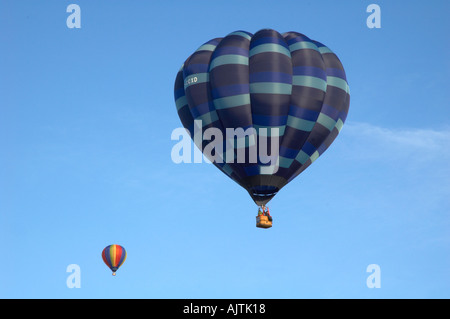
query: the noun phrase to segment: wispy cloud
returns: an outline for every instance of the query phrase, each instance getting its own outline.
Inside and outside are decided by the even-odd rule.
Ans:
[[[350,122],[345,124],[336,144],[337,155],[341,158],[341,165],[347,165],[345,172],[358,179],[350,180],[354,185],[349,184],[349,189],[359,195],[352,201],[365,207],[369,201],[385,212],[394,212],[408,223],[418,223],[411,231],[416,239],[428,230],[432,231],[440,223],[448,223],[448,217],[450,185],[450,127],[436,128],[389,128],[366,123]],[[439,232],[433,240],[440,241],[448,241],[448,235],[444,239]],[[386,220],[392,218],[385,215]]]
[[[388,128],[367,123],[353,122],[345,124],[342,135],[343,146],[347,148],[350,156],[355,156],[362,158],[378,160],[382,158],[389,159],[399,159],[399,158],[422,162],[437,159],[450,158],[450,127],[441,129],[403,128],[399,129],[395,128]]]

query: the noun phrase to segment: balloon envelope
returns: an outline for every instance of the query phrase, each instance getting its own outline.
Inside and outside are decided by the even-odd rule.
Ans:
[[[289,32],[282,34],[270,29],[263,29],[254,34],[244,31],[233,32],[222,38],[215,38],[205,43],[186,60],[176,76],[174,92],[177,111],[183,125],[190,133],[195,143],[216,167],[248,191],[257,205],[265,205],[283,187],[302,172],[327,149],[339,133],[346,119],[350,101],[349,88],[343,66],[337,56],[325,45],[297,32]],[[206,132],[210,128],[214,128],[224,136],[224,142],[211,145],[214,140],[194,137],[196,131]],[[230,138],[227,134],[227,128],[237,132],[240,127],[245,134],[236,134]],[[261,146],[262,142],[266,142],[265,153]],[[244,153],[245,161],[239,160]],[[204,151],[215,149],[209,153]]]
[[[125,261],[127,256],[126,250],[121,246],[119,245],[107,245],[102,252],[102,258],[104,262],[113,272],[113,274],[118,270]]]

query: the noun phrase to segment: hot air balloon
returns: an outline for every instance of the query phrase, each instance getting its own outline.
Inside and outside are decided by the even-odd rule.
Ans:
[[[127,255],[126,251],[122,246],[113,244],[114,245],[109,245],[103,249],[102,254],[102,258],[105,264],[111,269],[113,273],[111,274],[114,276],[116,275],[116,271],[120,268],[125,261]]]
[[[244,31],[233,32],[222,38],[215,38],[201,45],[183,64],[176,77],[174,88],[175,103],[181,123],[189,132],[197,147],[225,174],[246,190],[263,213],[266,209],[266,204],[284,187],[316,160],[333,142],[341,130],[348,113],[350,97],[345,71],[338,57],[325,45],[297,32],[288,32],[281,34],[271,29],[263,29],[254,34]],[[196,131],[206,132],[211,127],[225,136],[222,143],[215,140],[196,136]],[[237,132],[240,127],[244,134],[227,137],[227,129]],[[261,147],[263,141],[271,152],[261,153]],[[267,222],[270,215],[260,214]],[[244,161],[238,159],[243,154],[247,156]],[[272,224],[272,220],[264,226],[268,229]],[[251,155],[257,150],[257,157]],[[205,150],[212,151],[206,155]]]

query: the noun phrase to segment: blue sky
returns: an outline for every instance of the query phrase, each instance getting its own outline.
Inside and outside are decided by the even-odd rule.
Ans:
[[[447,1],[363,1],[145,1],[0,1],[0,241],[4,244],[0,269],[0,298],[450,298],[450,178],[449,53]],[[172,147],[171,132],[180,125],[173,98],[174,77],[185,58],[207,40],[238,30],[253,32],[269,27],[281,32],[298,31],[329,46],[339,57],[345,67],[351,92],[350,114],[338,138],[323,156],[287,186],[269,204],[275,225],[267,231],[255,228],[256,206],[245,191],[210,164],[174,164],[170,156]],[[101,249],[112,243],[125,246],[129,257],[114,278],[101,259]],[[70,29],[66,27],[67,6],[73,2],[81,7],[81,29]],[[373,2],[381,7],[381,29],[368,29],[366,7]],[[81,288],[68,289],[66,268],[70,263],[81,266]],[[381,268],[381,288],[368,288],[366,267],[375,263]]]

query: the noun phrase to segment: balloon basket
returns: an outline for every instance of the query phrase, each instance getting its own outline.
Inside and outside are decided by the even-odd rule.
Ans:
[[[272,227],[272,221],[269,220],[268,216],[260,215],[256,217],[256,227],[261,228],[268,228]]]

